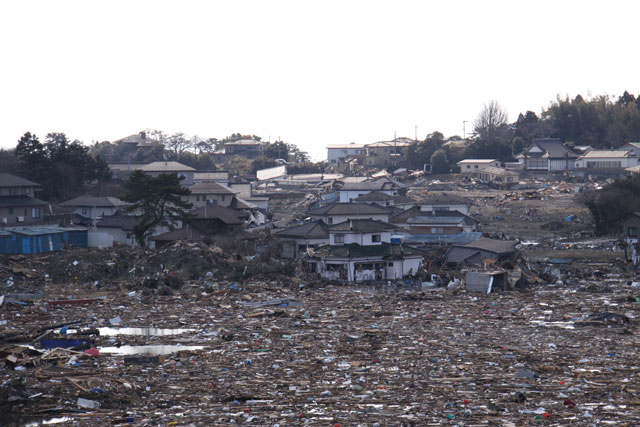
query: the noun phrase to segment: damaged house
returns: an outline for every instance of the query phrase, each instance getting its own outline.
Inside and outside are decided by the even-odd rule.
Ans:
[[[189,213],[191,217],[189,224],[185,225],[181,228],[155,236],[149,239],[155,242],[156,247],[162,246],[180,240],[198,241],[213,240],[221,235],[234,236],[233,239],[237,238],[244,228],[251,215],[245,211],[221,206],[205,206]]]
[[[517,245],[520,243],[514,240],[499,240],[484,238],[478,240],[464,245],[453,245],[447,252],[445,256],[445,264],[460,266],[465,265],[472,265],[495,264],[508,261],[512,261],[516,258],[518,251]]]
[[[307,265],[309,270],[316,273],[326,280],[341,280],[351,282],[379,280],[395,280],[413,276],[420,270],[424,253],[417,249],[399,244],[391,243],[391,235],[395,227],[385,222],[368,219],[355,219],[332,225],[328,227],[330,245],[317,248],[306,260]]]
[[[640,266],[640,212],[633,212],[617,222],[617,224],[621,231],[627,245],[625,249],[626,258],[632,262],[636,266]]]
[[[309,248],[314,249],[320,246],[328,245],[329,241],[329,235],[326,224],[321,220],[317,220],[282,230],[275,233],[275,237],[279,240],[279,245],[280,253],[282,258],[299,258],[306,254]]]

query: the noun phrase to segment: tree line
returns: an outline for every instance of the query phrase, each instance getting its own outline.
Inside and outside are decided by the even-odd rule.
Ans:
[[[457,135],[446,139],[441,132],[434,132],[428,135],[425,140],[416,142],[410,150],[409,158],[412,166],[420,169],[425,164],[431,164],[435,172],[456,171],[456,162],[465,158],[494,158],[504,162],[513,160],[537,138],[559,138],[570,147],[581,146],[590,146],[596,149],[615,149],[628,142],[640,141],[640,95],[636,96],[626,91],[620,96],[599,95],[586,99],[581,96],[558,98],[539,114],[532,111],[521,112],[514,122],[509,122],[507,114],[497,101],[491,101],[484,105],[473,124],[473,132],[466,144],[456,144],[461,138]]]

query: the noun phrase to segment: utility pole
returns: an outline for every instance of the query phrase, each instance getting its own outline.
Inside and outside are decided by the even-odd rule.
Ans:
[[[414,140],[415,141],[417,142],[417,130],[418,126],[416,125],[415,124]]]
[[[466,139],[466,125],[467,121],[463,121],[463,139]]]

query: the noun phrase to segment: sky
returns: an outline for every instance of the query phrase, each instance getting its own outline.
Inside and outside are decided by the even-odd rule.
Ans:
[[[62,132],[87,144],[97,141],[112,141],[150,128],[220,139],[233,133],[254,134],[271,141],[280,139],[297,145],[315,160],[326,159],[326,145],[354,142],[363,144],[402,136],[421,139],[435,130],[450,136],[471,132],[474,120],[487,101],[497,100],[508,113],[511,121],[527,109],[539,113],[559,96],[621,95],[626,90],[636,95],[640,93],[640,62],[637,29],[640,1],[490,1],[377,1],[373,0],[273,1],[144,1],[34,1],[0,2],[0,148],[12,148],[27,130],[43,138],[48,132]]]

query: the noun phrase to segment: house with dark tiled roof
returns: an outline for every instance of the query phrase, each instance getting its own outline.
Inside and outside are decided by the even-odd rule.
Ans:
[[[49,205],[47,202],[37,199],[36,194],[40,188],[39,184],[8,173],[0,173],[0,226],[41,224],[43,221],[45,210]]]
[[[275,232],[275,236],[279,242],[281,257],[286,258],[298,258],[306,254],[308,249],[312,249],[329,244],[329,235],[327,229],[327,225],[321,220],[316,220]]]
[[[388,222],[389,217],[392,212],[391,210],[374,204],[362,203],[345,203],[336,202],[317,208],[309,210],[306,214],[313,219],[319,219],[329,225],[339,223],[353,219],[370,219]]]
[[[487,260],[491,260],[494,262],[500,262],[513,259],[517,252],[518,241],[489,239],[482,238],[478,240],[464,245],[453,245],[448,251],[445,257],[447,264],[460,265],[482,265]]]
[[[183,199],[193,204],[194,207],[202,207],[206,205],[214,205],[228,207],[232,204],[234,198],[239,191],[233,190],[225,185],[217,182],[200,182],[189,187],[191,194],[187,196],[183,196]]]
[[[316,272],[320,277],[329,280],[338,280],[351,282],[400,279],[416,275],[422,267],[423,252],[415,248],[398,243],[391,243],[391,236],[396,227],[385,222],[368,219],[350,220],[328,226],[330,244],[316,249],[305,259],[308,271]]]
[[[575,162],[579,155],[564,145],[560,139],[547,138],[549,139],[534,139],[532,142],[517,158],[523,165],[524,170],[532,172],[554,172],[573,171]]]
[[[212,239],[221,235],[230,236],[234,236],[241,232],[245,227],[251,215],[245,211],[222,206],[206,205],[190,212],[191,218],[188,225],[184,225],[178,229],[154,236],[150,240],[154,242],[156,246],[161,246],[179,240],[203,241],[208,239]]]

